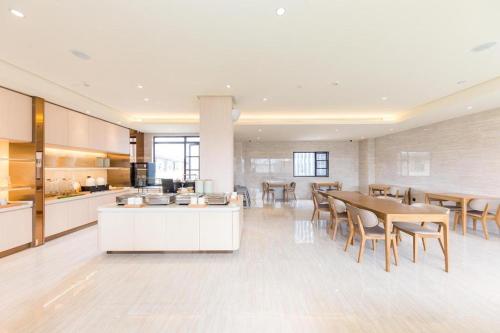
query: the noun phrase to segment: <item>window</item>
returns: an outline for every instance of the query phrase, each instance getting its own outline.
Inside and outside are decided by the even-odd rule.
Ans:
[[[293,152],[293,173],[294,177],[329,177],[329,152]]]
[[[199,144],[200,142],[199,137],[189,137],[184,136],[180,137],[154,137],[154,160],[156,164],[156,178],[162,178],[188,180],[192,180],[199,179],[200,175],[199,161],[200,155]]]

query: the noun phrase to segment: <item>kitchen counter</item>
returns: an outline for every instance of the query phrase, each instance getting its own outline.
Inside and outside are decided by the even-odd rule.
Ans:
[[[243,222],[243,210],[240,204],[233,204],[222,206],[211,206],[196,208],[176,204],[161,206],[148,206],[141,208],[128,208],[112,204],[99,207],[98,214],[99,246],[102,251],[113,252],[145,252],[158,251],[165,252],[172,251],[176,252],[183,251],[196,252],[219,251],[235,251],[239,249]]]
[[[34,207],[32,201],[12,201],[8,203],[22,203],[22,205],[17,205],[9,207],[4,208],[0,208],[0,213],[8,212],[13,211],[25,209]]]
[[[135,189],[126,187],[128,188],[123,188],[104,191],[94,192],[80,192],[86,194],[75,196],[74,196],[63,198],[58,199],[57,197],[51,197],[45,198],[45,205],[49,205],[78,200],[109,195],[114,194],[120,194],[127,193],[132,191],[136,191]]]

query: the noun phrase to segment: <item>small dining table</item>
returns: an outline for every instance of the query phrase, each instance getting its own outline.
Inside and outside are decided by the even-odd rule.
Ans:
[[[390,238],[393,227],[392,226],[393,222],[402,222],[413,223],[432,222],[442,225],[444,244],[443,243],[445,258],[445,271],[449,272],[449,214],[441,213],[422,207],[416,207],[399,203],[395,201],[377,198],[372,196],[365,195],[358,192],[340,191],[319,191],[324,196],[328,196],[340,200],[353,206],[371,211],[384,223],[385,233],[385,247],[386,271],[390,273],[390,262],[391,258],[390,245]]]
[[[283,201],[288,201],[288,199],[286,195],[286,190],[290,183],[281,181],[269,181],[267,182],[270,188],[282,188],[283,190]]]
[[[377,191],[381,195],[386,195],[389,193],[391,186],[392,185],[380,184],[370,184],[369,187],[369,195],[371,195],[375,196]]]
[[[462,231],[462,235],[466,235],[467,225],[467,208],[470,201],[474,199],[487,199],[492,198],[487,196],[469,194],[453,193],[438,193],[429,192],[425,193],[425,203],[429,203],[432,201],[449,201],[459,203],[461,206]]]
[[[315,189],[319,190],[323,188],[328,188],[328,190],[342,190],[342,183],[338,181],[333,181],[335,182],[314,182],[313,185],[315,188]]]

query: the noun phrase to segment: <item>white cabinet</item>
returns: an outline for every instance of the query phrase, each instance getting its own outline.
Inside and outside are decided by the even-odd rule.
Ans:
[[[112,153],[129,154],[129,130],[120,126],[95,118],[49,103],[45,103],[45,143],[53,145],[62,146],[73,148],[80,148]]]
[[[53,104],[49,103],[45,103],[45,143],[50,144],[62,146],[68,146],[68,124],[69,110]]]
[[[45,224],[44,222],[45,230],[45,237],[51,236],[62,232],[67,230],[67,226],[68,214],[67,206],[63,203],[59,204],[45,205]]]
[[[68,112],[68,146],[72,147],[85,148],[89,148],[89,117],[85,115],[75,112]]]
[[[232,248],[233,238],[232,224],[233,222],[233,214],[229,214],[221,212],[200,212],[200,219],[199,236],[200,250],[223,250]]]
[[[102,214],[99,215],[99,243],[101,248],[105,248],[108,251],[129,251],[135,248],[134,243],[135,234],[134,231],[134,215],[123,212],[124,213]]]
[[[14,141],[31,142],[32,140],[32,98],[28,96],[8,90],[9,89],[0,88],[0,138]]]
[[[161,250],[165,248],[165,235],[166,231],[165,216],[155,213],[143,213],[145,214],[135,215],[134,224],[135,226],[140,225],[140,228],[135,227],[134,247],[136,249],[142,249],[148,251]]]
[[[68,211],[67,230],[79,227],[86,224],[90,222],[89,217],[89,201],[90,200],[86,199],[71,201],[63,205],[67,206]]]
[[[173,212],[166,215],[166,249],[172,251],[195,250],[199,250],[199,214],[193,214],[189,212]]]
[[[28,208],[0,213],[0,252],[33,242],[32,241],[32,208]]]

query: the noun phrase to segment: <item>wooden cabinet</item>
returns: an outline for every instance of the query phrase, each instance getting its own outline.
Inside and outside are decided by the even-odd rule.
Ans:
[[[13,141],[30,142],[32,141],[32,98],[28,96],[2,88],[0,88],[0,138]]]
[[[112,153],[129,154],[129,130],[120,126],[95,118],[49,103],[45,103],[45,143],[53,145],[62,146],[72,148],[79,148]]]
[[[50,103],[45,103],[45,143],[50,144],[62,146],[68,146],[68,116],[70,111],[66,109]]]
[[[68,141],[67,145],[71,147],[85,148],[89,148],[89,117],[83,114],[69,111],[68,116]]]
[[[32,208],[26,208],[13,211],[5,212],[0,213],[0,252],[33,242],[32,241]]]

